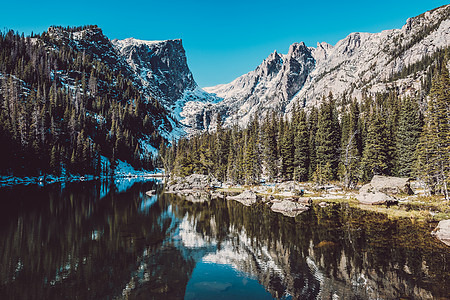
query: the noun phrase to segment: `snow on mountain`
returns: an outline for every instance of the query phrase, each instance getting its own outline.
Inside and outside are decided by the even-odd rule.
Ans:
[[[142,84],[152,96],[156,98],[170,110],[178,123],[172,123],[173,132],[165,134],[167,137],[176,139],[188,132],[192,133],[198,130],[204,130],[204,125],[197,121],[197,117],[192,117],[200,114],[202,112],[196,107],[194,112],[190,112],[189,107],[195,103],[195,106],[202,106],[217,102],[221,100],[198,87],[188,66],[185,51],[183,47],[181,39],[158,41],[147,41],[130,38],[122,40],[111,40],[117,50],[125,59]],[[181,114],[184,108],[186,113]],[[204,121],[209,124],[208,120]]]
[[[120,54],[124,57],[131,68],[141,81],[143,85],[149,89],[153,96],[169,107],[173,105],[175,101],[181,98],[187,90],[191,91],[195,89],[197,85],[190,70],[187,65],[187,61],[184,48],[183,48],[181,39],[161,41],[146,41],[130,38],[123,40],[112,40],[112,42]]]
[[[186,63],[186,57],[180,40],[158,41],[144,41],[131,38],[123,40],[111,40],[103,34],[102,30],[96,26],[86,26],[72,29],[58,27],[50,27],[47,34],[56,41],[55,45],[48,45],[57,51],[60,45],[66,45],[83,55],[89,55],[105,64],[110,70],[120,73],[134,85],[141,93],[142,98],[149,102],[156,99],[163,104],[170,103],[170,99],[178,99],[184,96],[186,90],[195,90],[197,86]],[[168,138],[178,138],[185,134],[181,124],[169,114],[173,108],[166,105],[166,111],[157,114],[149,113],[150,120],[161,136]],[[156,155],[157,150],[152,142],[152,136],[143,135],[138,137],[142,155],[145,156],[149,154]],[[58,77],[63,85],[75,91],[75,80],[57,70],[53,75]],[[98,121],[102,121],[102,116],[88,112],[87,115],[91,116]],[[99,80],[98,84],[104,88],[108,88],[103,81]],[[117,99],[124,102],[129,101],[133,99]]]
[[[386,30],[378,33],[352,33],[333,46],[324,42],[318,43],[316,47],[308,47],[303,43],[295,43],[291,45],[287,54],[273,52],[254,70],[237,78],[229,83],[201,89],[196,83],[187,63],[186,55],[181,39],[157,41],[147,41],[130,38],[122,40],[108,40],[98,28],[92,28],[72,34],[72,44],[79,49],[87,49],[104,61],[113,62],[139,86],[148,99],[157,98],[172,114],[175,120],[169,120],[171,131],[164,130],[165,126],[159,126],[164,135],[170,138],[178,138],[186,133],[193,133],[215,129],[219,115],[226,127],[235,124],[245,126],[253,116],[263,117],[265,113],[273,110],[290,113],[295,105],[310,107],[319,103],[323,97],[332,92],[336,99],[343,96],[360,98],[364,93],[371,95],[394,88],[399,92],[400,96],[414,95],[419,91],[425,71],[417,72],[395,80],[391,78],[406,67],[417,62],[443,48],[450,46],[450,4],[409,19],[401,29]],[[50,34],[59,34],[57,28]],[[92,41],[96,41],[97,46],[93,47]]]

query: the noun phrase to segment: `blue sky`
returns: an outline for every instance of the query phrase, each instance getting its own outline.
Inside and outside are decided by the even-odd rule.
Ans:
[[[156,40],[182,38],[187,55],[189,66],[197,82],[201,87],[230,82],[237,77],[252,70],[274,50],[286,54],[291,43],[304,41],[308,46],[316,46],[317,42],[325,41],[333,45],[352,32],[378,32],[382,30],[402,27],[407,18],[418,15],[426,11],[449,3],[445,1],[431,0],[328,1],[330,0],[290,1],[285,0],[273,1],[262,0],[258,1],[233,0],[223,1],[199,1],[195,0],[149,1],[19,1],[3,1],[0,13],[0,29],[13,29],[27,34],[46,30],[51,25],[73,26],[95,24],[101,27],[106,35],[111,39],[133,37],[146,40]]]

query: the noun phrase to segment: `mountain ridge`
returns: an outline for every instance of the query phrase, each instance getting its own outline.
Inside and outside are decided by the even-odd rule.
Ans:
[[[450,45],[450,5],[445,5],[406,20],[403,28],[386,30],[376,33],[353,32],[348,35],[333,46],[325,42],[317,43],[316,47],[301,47],[312,57],[311,61],[303,61],[305,80],[293,81],[288,85],[282,82],[288,78],[292,78],[291,69],[287,67],[277,69],[278,75],[269,72],[262,76],[261,69],[267,68],[267,62],[278,56],[284,61],[290,57],[291,61],[298,58],[298,54],[290,52],[292,47],[303,43],[293,43],[287,55],[274,52],[252,71],[240,76],[229,83],[202,88],[206,91],[220,97],[223,101],[210,105],[211,112],[204,112],[206,105],[202,105],[203,110],[200,112],[190,109],[194,105],[186,105],[189,109],[185,114],[221,114],[225,125],[237,124],[244,126],[256,115],[261,116],[269,110],[281,111],[289,116],[295,106],[310,107],[320,104],[323,97],[331,93],[337,98],[355,98],[362,99],[363,95],[371,96],[394,89],[398,90],[399,96],[415,96],[421,89],[421,83],[427,72],[418,72],[408,77],[392,80],[395,74],[399,74],[406,68]],[[267,87],[268,83],[275,88],[271,91]]]

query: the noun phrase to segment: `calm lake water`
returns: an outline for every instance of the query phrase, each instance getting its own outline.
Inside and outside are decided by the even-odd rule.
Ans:
[[[82,182],[59,185],[4,188],[0,190],[0,299],[274,299],[430,299],[450,296],[450,248],[431,237],[429,233],[435,224],[416,223],[412,220],[389,221],[382,215],[351,208],[347,205],[335,205],[324,208],[316,207],[293,218],[274,213],[264,204],[248,207],[234,201],[214,200],[203,203],[192,203],[171,195],[146,196],[146,190],[163,188],[154,181],[138,182],[122,180],[113,182]]]

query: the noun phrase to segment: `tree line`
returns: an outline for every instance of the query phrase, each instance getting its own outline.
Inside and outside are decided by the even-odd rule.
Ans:
[[[237,126],[224,129],[218,116],[219,121],[215,132],[209,132],[172,142],[172,147],[162,143],[160,150],[161,160],[167,170],[178,176],[185,176],[193,173],[212,174],[220,180],[241,184],[259,184],[263,178],[270,181],[294,180],[299,181],[313,181],[319,184],[339,180],[347,187],[355,187],[358,182],[367,182],[376,174],[406,177],[415,177],[423,179],[432,193],[441,192],[448,198],[448,190],[450,171],[450,83],[446,60],[447,54],[442,56],[427,70],[433,74],[430,86],[423,85],[422,90],[429,90],[429,95],[419,92],[417,97],[399,98],[396,90],[370,97],[365,95],[361,100],[345,98],[335,99],[331,93],[325,97],[319,107],[312,107],[307,111],[303,108],[294,108],[290,119],[275,111],[268,113],[261,119],[254,118],[245,129]]]
[[[166,117],[169,113],[154,99],[145,99],[137,86],[116,67],[90,55],[88,48],[81,51],[70,44],[69,40],[45,32],[41,35],[24,36],[12,31],[0,34],[0,143],[2,147],[0,158],[0,175],[29,176],[43,174],[101,174],[101,155],[107,158],[113,163],[118,159],[127,161],[136,167],[153,168],[153,157],[140,146],[142,140],[151,145],[157,146],[163,141],[158,129],[160,125],[171,126]],[[75,30],[88,29],[92,27],[66,28],[60,31],[70,37]]]

